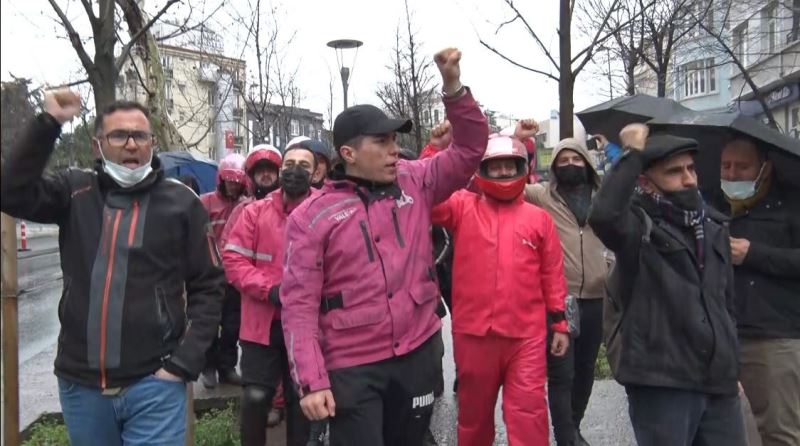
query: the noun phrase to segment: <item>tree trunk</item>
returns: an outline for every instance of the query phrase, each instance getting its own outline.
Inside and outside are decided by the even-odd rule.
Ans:
[[[98,115],[102,113],[108,106],[116,100],[116,68],[112,65],[111,67],[100,65],[96,65],[101,79],[93,83],[93,90],[95,102],[95,108]]]
[[[665,69],[661,69],[657,74],[657,97],[662,97],[662,98],[666,96],[666,92],[667,74]]]
[[[559,90],[559,139],[561,139],[573,136],[573,99],[574,79],[570,62],[572,58],[571,51],[571,21],[570,0],[560,0],[559,46],[560,61],[559,66],[560,75]]]
[[[147,105],[151,112],[150,122],[158,147],[162,150],[186,150],[186,143],[170,118],[168,114],[166,94],[166,80],[155,39],[150,31],[145,32],[148,58],[147,69],[148,92],[149,90]]]
[[[147,96],[146,104],[151,113],[150,122],[156,141],[156,145],[162,150],[183,150],[187,145],[168,116],[168,111],[166,105],[166,79],[159,55],[158,47],[154,37],[148,28],[135,44],[132,54],[137,51],[140,56],[143,66],[142,76]],[[145,26],[145,18],[136,0],[116,0],[123,11],[131,39]]]

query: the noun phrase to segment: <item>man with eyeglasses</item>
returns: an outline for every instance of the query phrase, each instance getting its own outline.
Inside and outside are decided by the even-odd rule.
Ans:
[[[33,120],[15,146],[6,151],[2,171],[2,211],[18,218],[59,225],[63,291],[58,310],[61,327],[55,366],[63,415],[72,445],[183,445],[185,440],[186,382],[195,380],[205,363],[205,353],[218,329],[224,277],[207,214],[196,194],[179,181],[165,178],[159,159],[153,156],[154,142],[147,109],[135,102],[117,101],[98,113],[92,147],[98,159],[93,171],[73,169],[51,173],[44,170],[62,126],[81,111],[80,96],[67,90],[46,93],[43,113]]]

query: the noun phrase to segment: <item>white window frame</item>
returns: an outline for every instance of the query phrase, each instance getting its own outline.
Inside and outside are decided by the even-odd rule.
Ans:
[[[745,67],[749,65],[749,56],[748,52],[749,40],[748,24],[746,21],[744,24],[736,28],[733,32],[734,52],[741,63]]]
[[[764,52],[771,54],[777,51],[781,44],[780,33],[780,20],[778,16],[778,9],[775,3],[772,3],[762,10],[762,18],[764,37],[766,41],[762,48]]]
[[[292,137],[301,135],[300,134],[300,125],[298,120],[296,119],[291,119],[290,122],[290,129],[291,135]]]
[[[717,83],[715,60],[714,58],[708,58],[691,61],[685,64],[681,65],[680,70],[681,79],[683,84],[682,94],[682,98],[691,98],[716,93],[718,88]]]

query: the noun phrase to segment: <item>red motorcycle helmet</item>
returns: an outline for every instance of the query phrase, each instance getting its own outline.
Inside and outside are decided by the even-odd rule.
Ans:
[[[251,175],[252,171],[256,164],[262,161],[266,161],[274,165],[276,169],[280,169],[282,162],[282,156],[279,150],[273,146],[268,144],[260,144],[252,148],[246,159],[244,169],[247,175]]]
[[[527,182],[528,169],[527,164],[527,152],[523,143],[515,138],[498,134],[494,134],[489,137],[487,148],[480,165],[479,171],[474,178],[475,184],[488,196],[500,201],[512,201],[522,193]],[[510,158],[514,160],[517,167],[516,175],[511,178],[489,178],[487,170],[488,162],[492,160]]]

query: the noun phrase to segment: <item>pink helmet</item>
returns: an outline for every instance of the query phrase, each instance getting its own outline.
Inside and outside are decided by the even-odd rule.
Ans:
[[[226,156],[220,161],[218,169],[218,174],[217,178],[218,182],[229,181],[235,182],[243,185],[247,185],[246,175],[244,169],[245,159],[242,155],[234,153]]]
[[[499,200],[506,201],[512,200],[521,194],[527,182],[527,152],[523,143],[518,139],[493,133],[489,138],[487,148],[481,162],[480,168],[474,180],[477,186],[487,195]],[[514,177],[501,179],[489,178],[487,172],[487,160],[510,158],[516,160],[517,173]]]
[[[279,169],[282,163],[282,156],[280,151],[272,145],[266,144],[260,144],[252,148],[245,162],[244,168],[246,173],[249,175],[257,163],[261,161],[266,161],[272,164]]]

